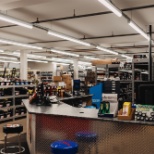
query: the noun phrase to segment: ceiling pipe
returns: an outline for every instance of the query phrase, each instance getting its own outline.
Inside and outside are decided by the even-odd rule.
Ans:
[[[80,38],[77,39],[81,40],[86,40],[99,39],[109,38],[122,37],[134,36],[141,35],[138,33],[130,33],[132,34],[126,34],[114,35],[102,36],[92,37]],[[29,44],[45,43],[53,43],[64,42],[68,40],[56,40],[54,41],[47,41],[33,42]],[[154,32],[151,33],[154,34]]]
[[[51,19],[41,20],[36,19],[38,20],[30,23],[35,24],[47,22],[51,22],[65,20],[75,19],[89,17],[101,15],[110,14],[114,12],[108,11],[104,12],[100,12],[88,14],[80,15],[71,16],[58,18]],[[145,5],[147,6],[142,6],[128,8],[122,9],[120,10],[124,12],[126,11],[130,11],[144,9],[153,8],[154,6],[154,5]],[[7,25],[5,26],[1,26],[0,28],[7,28],[17,26],[19,25]]]

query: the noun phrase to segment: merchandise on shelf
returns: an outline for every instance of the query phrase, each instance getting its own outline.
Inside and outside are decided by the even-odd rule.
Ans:
[[[17,79],[19,80],[15,80],[11,83],[13,83],[13,85],[6,85],[0,86],[0,110],[1,108],[0,117],[0,122],[3,122],[7,120],[14,120],[18,118],[21,118],[26,116],[25,112],[23,102],[22,104],[22,99],[27,98],[28,98],[28,90],[29,88],[34,90],[35,89],[35,85],[32,85],[31,82],[21,80]],[[20,116],[17,116],[16,111],[17,108],[21,110],[19,110],[20,115],[19,113]]]
[[[147,121],[154,122],[154,106],[152,105],[136,105],[135,120],[143,121]]]

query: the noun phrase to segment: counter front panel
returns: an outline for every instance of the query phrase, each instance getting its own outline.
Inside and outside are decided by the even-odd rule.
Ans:
[[[79,143],[79,154],[83,154],[83,149],[87,154],[89,145],[92,153],[92,154],[96,154],[96,145],[99,154],[154,154],[154,150],[153,146],[154,140],[154,135],[153,126],[135,124],[125,123],[120,123],[108,121],[104,121],[88,119],[59,116],[36,115],[36,154],[49,154],[50,148],[50,144],[56,140],[60,140],[67,139],[75,141]],[[78,142],[76,139],[76,132],[93,132],[97,134],[98,138],[93,145],[88,143],[82,142]]]

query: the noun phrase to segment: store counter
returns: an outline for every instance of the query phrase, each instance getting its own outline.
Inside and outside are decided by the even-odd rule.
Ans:
[[[68,104],[73,106],[77,106],[82,102],[85,102],[87,106],[93,105],[92,104],[92,96],[94,95],[81,95],[83,96],[78,96],[64,97],[57,97],[56,96],[57,100],[62,101]],[[80,102],[81,99],[83,101]]]
[[[37,106],[29,104],[29,100],[25,99],[23,101],[28,111],[27,116],[27,140],[30,151],[31,154],[50,154],[50,144],[56,140],[60,140],[65,139],[73,140],[77,142],[76,137],[76,132],[93,132],[97,134],[97,139],[94,146],[98,146],[98,153],[101,154],[140,154],[154,154],[153,142],[154,144],[154,131],[153,127],[154,123],[150,122],[128,121],[120,121],[115,118],[98,118],[97,114],[99,110],[95,109],[91,109],[79,108],[71,106],[65,103],[55,104],[50,105],[52,106]],[[83,148],[86,152],[89,144],[85,144],[81,145],[85,147],[79,148],[79,154],[83,154]],[[92,154],[96,154],[95,148],[91,145]]]

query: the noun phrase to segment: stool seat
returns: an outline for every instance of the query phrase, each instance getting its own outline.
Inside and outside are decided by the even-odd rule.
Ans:
[[[76,154],[78,151],[78,144],[75,142],[68,140],[61,140],[53,142],[50,146],[51,148],[51,152],[54,154]]]
[[[86,132],[82,131],[81,132],[77,132],[76,134],[76,138],[78,141],[91,142],[96,142],[97,138],[97,134],[92,132],[88,132],[84,131]]]
[[[6,124],[8,125],[4,125],[3,128],[3,133],[8,134],[18,133],[18,134],[22,132],[23,130],[23,126],[19,124]]]
[[[25,150],[25,148],[21,146],[20,135],[23,130],[23,126],[19,124],[7,124],[3,126],[3,133],[5,133],[5,137],[4,148],[3,147],[0,151],[1,154],[16,154],[23,153]],[[10,146],[7,146],[7,138],[8,134],[16,134],[14,133],[18,134],[18,139],[19,143],[17,147],[17,145]],[[16,152],[13,152],[14,151]]]

